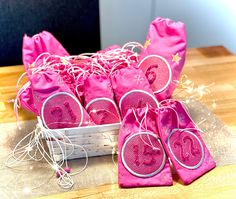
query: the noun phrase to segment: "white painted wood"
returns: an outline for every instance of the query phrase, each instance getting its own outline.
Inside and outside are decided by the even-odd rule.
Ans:
[[[112,148],[113,150],[112,144],[117,143],[118,139],[118,135],[120,126],[120,123],[103,125],[100,125],[84,127],[71,128],[61,129],[50,130],[45,128],[42,123],[41,119],[38,116],[38,125],[42,132],[42,139],[45,139],[49,150],[50,154],[54,156],[55,160],[59,161],[63,159],[63,155],[61,154],[68,155],[67,159],[73,159],[85,157],[85,153],[78,145],[84,147],[89,157],[96,156],[108,155],[112,154]],[[66,143],[69,143],[68,138],[74,146],[70,146],[63,144],[63,141],[59,143],[52,139],[46,139],[50,133],[58,139],[64,139]],[[47,136],[44,135],[47,134]],[[48,137],[51,138],[53,137]]]

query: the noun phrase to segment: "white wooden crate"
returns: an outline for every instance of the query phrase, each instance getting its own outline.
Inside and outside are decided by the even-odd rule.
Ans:
[[[46,141],[50,153],[57,162],[63,159],[63,154],[67,156],[67,159],[73,159],[85,157],[84,151],[77,145],[83,146],[87,153],[88,157],[97,156],[108,155],[112,153],[112,144],[117,143],[118,139],[118,135],[120,126],[120,123],[112,124],[101,125],[82,127],[73,128],[57,129],[50,130],[45,128],[42,123],[41,119],[38,116],[38,124],[42,132],[42,136]],[[69,146],[63,142],[68,142],[67,137],[74,146]],[[52,140],[53,136],[62,141],[58,143],[54,138]],[[49,134],[54,135],[48,137]]]

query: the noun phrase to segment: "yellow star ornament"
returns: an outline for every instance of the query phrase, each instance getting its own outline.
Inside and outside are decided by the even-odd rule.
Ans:
[[[176,55],[172,55],[172,62],[176,62],[174,63],[179,64],[180,59],[181,61],[181,56],[180,58],[179,53],[174,54]]]
[[[151,40],[149,39],[147,40],[146,41],[144,45],[145,50],[151,43]]]

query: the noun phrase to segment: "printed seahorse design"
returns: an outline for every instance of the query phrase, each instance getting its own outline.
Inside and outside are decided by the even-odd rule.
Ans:
[[[150,84],[151,84],[156,80],[157,76],[155,72],[151,70],[156,69],[159,67],[157,64],[155,64],[150,66],[149,66],[145,74]]]
[[[192,155],[194,156],[200,153],[199,149],[194,147],[194,144],[192,138],[190,136],[186,136],[183,138],[183,142],[186,143],[187,141],[187,139],[190,143],[190,150]]]
[[[76,121],[76,116],[73,111],[69,103],[70,102],[65,101],[67,102],[64,102],[64,106],[66,107],[73,123],[74,122]]]
[[[146,166],[150,166],[156,163],[156,161],[154,157],[155,155],[159,155],[160,154],[160,150],[153,150],[150,146],[146,145],[144,147],[143,155],[147,156],[151,156],[151,158],[149,159],[144,159],[143,164],[148,165]]]
[[[190,155],[187,151],[184,155],[184,152],[182,144],[178,141],[177,140],[174,144],[175,149],[176,148],[180,148],[180,155],[182,159],[184,162],[188,160],[189,160]]]
[[[139,158],[139,146],[138,145],[134,145],[133,147],[135,158],[135,162],[133,162],[137,165],[135,166],[138,166],[140,165]]]

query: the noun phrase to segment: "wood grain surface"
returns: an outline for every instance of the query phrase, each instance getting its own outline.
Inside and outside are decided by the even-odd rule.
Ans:
[[[232,55],[229,51],[222,46],[213,46],[204,48],[188,49],[185,67],[182,73],[188,76],[189,79],[193,80],[196,85],[206,85],[214,82],[214,86],[211,87],[212,92],[210,96],[204,100],[208,107],[212,107],[212,99],[214,98],[216,105],[215,109],[210,108],[215,114],[231,128],[236,136],[236,127],[236,56]],[[168,187],[134,188],[136,189],[120,189],[117,184],[110,184],[87,189],[83,189],[76,191],[63,193],[63,194],[42,197],[42,199],[60,199],[64,198],[68,199],[81,198],[184,198],[235,198],[236,192],[236,165],[218,167],[190,185],[186,186],[182,185],[178,178],[175,176],[174,186]],[[8,100],[15,98],[16,92],[16,88],[15,87],[17,80],[24,71],[23,66],[14,66],[10,67],[0,67],[0,122],[15,122],[15,115],[13,109],[13,104]],[[34,116],[26,111],[20,109],[19,116],[19,120],[28,120],[34,118]],[[21,85],[25,82],[23,81]]]

